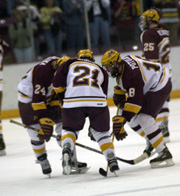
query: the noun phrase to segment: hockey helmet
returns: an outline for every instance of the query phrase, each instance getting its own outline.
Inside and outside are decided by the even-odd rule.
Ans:
[[[94,62],[95,61],[93,53],[90,49],[82,49],[84,50],[79,50],[78,55],[77,53],[77,58],[82,59],[87,59]]]
[[[63,63],[70,59],[72,59],[68,56],[64,56],[60,58],[59,58],[56,63],[58,67]]]
[[[140,20],[139,26],[142,31],[148,28],[149,26],[152,22],[159,23],[161,16],[161,11],[157,8],[151,8],[147,10],[141,15]]]
[[[118,67],[115,67],[113,64],[113,62],[117,62],[117,63],[119,66],[122,61],[120,54],[115,50],[111,49],[107,51],[106,51],[103,56],[101,60],[102,66],[104,66],[108,72],[110,72],[112,77],[117,77],[119,74]],[[111,66],[112,70],[111,68],[111,71],[108,71],[108,67]]]
[[[109,66],[107,65],[112,65],[114,61],[117,61],[115,62],[120,63],[122,59],[121,58],[119,52],[118,52],[115,50],[111,49],[111,50],[106,51],[103,56],[101,62],[104,67]]]
[[[53,69],[57,70],[58,66],[59,68],[61,64],[70,59],[72,59],[68,56],[64,56],[58,59],[53,61],[52,63]]]

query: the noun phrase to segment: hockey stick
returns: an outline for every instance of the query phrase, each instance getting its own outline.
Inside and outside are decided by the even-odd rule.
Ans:
[[[102,176],[107,177],[109,166],[107,162],[107,166],[106,171],[102,168],[99,168],[99,172],[101,176],[102,174]],[[118,104],[117,108],[116,115],[118,115],[120,107],[120,104]],[[114,142],[114,136],[113,131],[110,135],[112,136],[112,142]],[[115,173],[114,171],[115,175],[118,175]]]
[[[116,157],[117,159],[118,160],[125,163],[132,165],[135,165],[141,162],[151,156],[152,156],[156,153],[155,152],[153,153],[149,156],[148,157],[147,153],[143,153],[143,154],[136,158],[131,160],[127,160],[119,157]],[[104,155],[103,154],[102,152],[98,150],[82,144],[76,142],[76,146],[78,146],[85,149],[95,152],[99,154],[100,154]],[[24,124],[11,119],[10,118],[10,122],[23,127],[25,128],[29,128],[35,131],[39,131],[39,130],[35,128]],[[54,135],[52,135],[53,138],[60,139],[58,136]]]
[[[103,168],[99,168],[99,174],[105,177],[107,177],[108,172],[109,168],[108,162],[107,165],[106,172]],[[112,142],[114,142],[114,134],[112,134]],[[116,172],[115,175],[117,175]]]
[[[86,168],[87,169],[79,168],[78,167],[77,160],[76,149],[74,145],[74,153],[73,157],[74,155],[75,170],[76,172],[73,171],[72,173],[74,174],[75,173],[84,173],[88,171],[90,167]],[[27,125],[24,124],[11,119],[10,118],[10,122],[23,127],[25,128],[29,128],[37,132],[39,132],[39,129],[35,128],[31,126]],[[61,140],[61,136],[55,135],[50,136],[54,138],[55,138],[60,141]]]
[[[143,153],[143,154],[136,158],[131,160],[127,160],[119,157],[116,157],[117,160],[131,165],[135,165],[141,162],[149,157],[150,157],[154,155],[155,153],[155,152],[153,153],[149,156],[148,157],[147,153]],[[82,144],[76,142],[76,146],[78,146],[85,149],[95,152],[102,155],[104,154],[102,152],[98,150]]]

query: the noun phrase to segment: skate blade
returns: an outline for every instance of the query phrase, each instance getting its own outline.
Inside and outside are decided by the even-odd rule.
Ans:
[[[0,156],[5,156],[6,154],[5,150],[0,150]]]
[[[170,141],[169,137],[163,137],[164,143],[169,143]]]
[[[116,177],[120,176],[119,175],[119,170],[117,170],[113,172]]]
[[[77,171],[74,167],[74,172],[72,169],[71,174],[82,174],[87,173],[87,171],[91,168],[89,167],[81,167],[83,168],[78,168]]]
[[[169,160],[166,160],[154,163],[151,163],[151,168],[154,168],[152,169],[156,168],[160,168],[172,166],[174,165],[174,163],[172,159],[167,159]]]
[[[51,174],[50,173],[45,175],[47,175],[49,177],[47,178],[51,178]]]
[[[66,152],[63,157],[64,163],[65,161],[65,166],[63,168],[63,174],[65,175],[69,175],[71,172],[71,166],[69,164],[69,156]]]

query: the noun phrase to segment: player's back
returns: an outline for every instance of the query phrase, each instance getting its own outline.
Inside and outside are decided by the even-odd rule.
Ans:
[[[106,106],[106,95],[104,92],[102,85],[107,78],[104,74],[103,70],[100,66],[93,62],[86,60],[78,60],[73,62],[73,63],[69,65],[69,70],[67,76],[67,80],[66,78],[67,83],[65,95],[64,103],[63,107],[76,107],[87,106],[98,107],[102,107]]]
[[[132,81],[134,82],[142,80],[144,84],[143,91],[144,91],[144,95],[147,91],[157,91],[163,88],[167,82],[169,78],[169,73],[167,69],[162,67],[160,63],[155,63],[142,58],[137,56],[131,55],[128,55],[122,59],[127,63],[127,65],[131,68],[129,72],[129,78],[134,78]],[[135,74],[136,76],[139,71],[141,79],[137,80]],[[126,69],[125,67],[125,71],[126,73]]]
[[[160,62],[163,66],[164,64],[167,68],[171,69],[171,66],[169,62],[170,45],[169,38],[169,30],[163,25],[159,24],[158,27],[154,28],[150,28],[144,31],[141,36],[141,40],[143,44],[143,54],[145,58],[151,60],[155,62]]]

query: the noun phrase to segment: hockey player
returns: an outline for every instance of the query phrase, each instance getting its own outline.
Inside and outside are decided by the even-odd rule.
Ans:
[[[160,17],[161,13],[159,9],[155,8],[151,8],[143,13],[140,18],[141,20],[139,25],[142,31],[143,31],[141,35],[141,41],[143,45],[143,56],[147,59],[152,61],[161,63],[161,65],[166,67],[168,68],[170,73],[170,77],[171,77],[172,67],[169,61],[170,47],[169,37],[170,35],[169,31],[164,25],[160,24],[159,25]],[[156,121],[160,128],[163,134],[165,142],[169,142],[168,118],[169,116],[169,96],[168,98],[165,102],[161,110],[157,116]]]
[[[123,108],[121,115],[117,115],[113,117],[113,132],[117,140],[122,140],[128,135],[124,129],[124,125],[126,122],[130,122],[132,128],[133,124],[138,130],[143,130],[145,135],[149,141],[156,150],[158,154],[157,158],[151,160],[150,163],[152,168],[161,167],[161,163],[164,166],[170,166],[174,164],[172,160],[172,156],[168,149],[164,143],[162,133],[155,121],[156,116],[161,109],[171,90],[172,86],[169,77],[169,70],[165,67],[163,68],[160,63],[154,63],[136,56],[131,55],[127,55],[122,60],[119,53],[115,50],[109,50],[102,56],[102,64],[111,75],[111,76],[116,78],[119,87],[121,91],[120,92],[128,95]],[[150,153],[148,148],[145,152]]]
[[[70,173],[72,165],[71,158],[73,155],[73,151],[75,143],[78,137],[79,131],[83,129],[85,122],[86,117],[89,117],[92,135],[98,143],[107,161],[110,168],[110,171],[116,173],[119,169],[114,150],[114,146],[109,131],[110,127],[109,122],[109,110],[107,106],[108,75],[104,69],[94,62],[94,56],[91,50],[86,49],[78,51],[78,58],[71,59],[64,63],[59,67],[55,76],[53,80],[53,86],[55,91],[58,95],[60,99],[63,103],[63,122],[62,137],[63,159],[62,164],[64,172],[68,175]]]
[[[50,56],[52,57],[47,58],[32,68],[27,73],[22,79],[18,85],[18,103],[20,114],[22,121],[25,125],[29,125],[40,130],[41,131],[37,132],[29,128],[28,127],[27,131],[31,139],[31,145],[37,159],[37,162],[41,164],[43,174],[47,174],[50,175],[51,171],[51,167],[49,162],[47,158],[47,154],[46,150],[45,143],[49,141],[51,137],[53,132],[53,127],[55,123],[56,125],[55,130],[58,136],[61,136],[62,122],[62,108],[52,88],[51,83],[55,73],[57,69],[63,62],[71,58],[66,56],[59,58],[55,56]],[[78,167],[86,167],[86,163],[82,163],[78,162]],[[60,139],[58,140],[59,147],[61,145]],[[75,162],[73,159],[72,162],[75,168]]]
[[[2,156],[6,155],[5,148],[6,147],[5,144],[3,137],[2,127],[1,116],[1,111],[3,92],[3,58],[8,54],[10,50],[9,46],[6,42],[5,39],[4,41],[0,35],[0,156]]]

